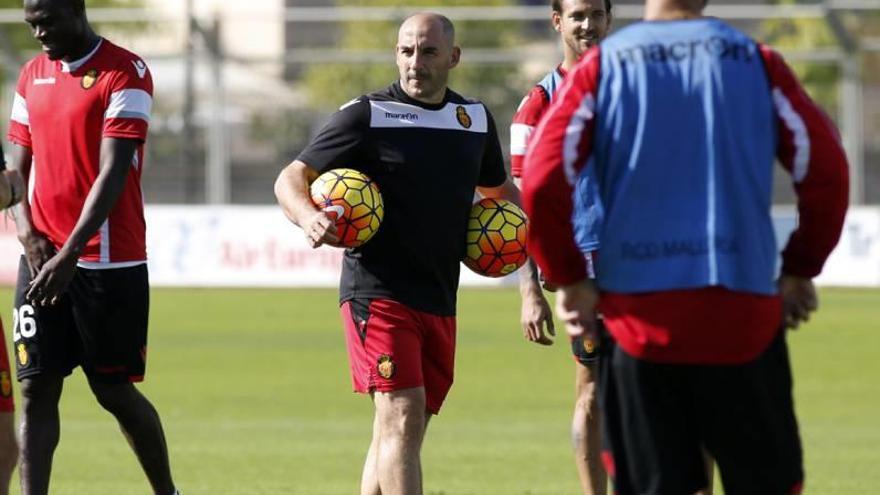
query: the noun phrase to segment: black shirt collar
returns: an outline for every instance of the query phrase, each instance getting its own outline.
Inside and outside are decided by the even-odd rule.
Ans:
[[[447,88],[442,102],[435,104],[426,103],[412,98],[401,88],[399,80],[391,85],[389,89],[392,96],[400,102],[420,107],[429,110],[438,110],[443,108],[448,102],[450,98],[450,90]]]

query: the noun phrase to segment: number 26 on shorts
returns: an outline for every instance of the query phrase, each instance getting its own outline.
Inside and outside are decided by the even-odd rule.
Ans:
[[[29,304],[24,304],[17,308],[13,308],[13,341],[17,342],[23,338],[29,339],[35,336],[37,331],[37,325],[35,317],[34,319],[35,310],[33,306]]]

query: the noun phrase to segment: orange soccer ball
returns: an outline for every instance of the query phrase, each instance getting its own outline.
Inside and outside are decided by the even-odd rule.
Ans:
[[[499,277],[507,275],[515,271],[527,261],[526,245],[527,229],[527,218],[524,212],[516,205],[506,200],[485,198],[473,205],[469,219],[466,240],[466,253],[463,261],[466,266],[478,274],[491,277]]]
[[[330,215],[335,221],[340,240],[339,246],[349,248],[361,246],[374,236],[380,227],[384,214],[384,209],[382,197],[376,184],[364,174],[352,169],[342,168],[328,171],[320,175],[310,186],[311,199],[316,206]]]

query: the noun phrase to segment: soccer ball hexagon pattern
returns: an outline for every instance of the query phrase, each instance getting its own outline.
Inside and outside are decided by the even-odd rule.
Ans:
[[[466,253],[463,261],[466,266],[478,274],[491,277],[500,277],[512,273],[524,264],[527,259],[526,247],[527,225],[527,218],[524,212],[516,205],[506,200],[485,198],[473,205],[469,219],[466,237]]]
[[[311,199],[316,206],[330,215],[334,219],[340,240],[339,246],[349,248],[361,246],[374,236],[380,227],[384,214],[383,200],[377,185],[366,175],[354,169],[342,168],[328,171],[320,175],[310,186]]]

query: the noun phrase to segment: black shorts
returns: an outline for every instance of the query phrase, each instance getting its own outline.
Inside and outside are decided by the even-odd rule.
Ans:
[[[589,339],[582,336],[576,337],[569,336],[574,360],[581,365],[587,367],[592,366],[599,360],[599,341],[596,339]],[[596,333],[601,334],[605,333],[604,325],[601,318],[597,318],[598,332]]]
[[[148,274],[146,264],[124,268],[102,269],[87,269],[79,267],[66,291],[55,305],[39,306],[24,299],[31,279],[26,261],[23,256],[20,261],[15,299],[13,337],[17,376],[19,381],[46,371],[68,376],[76,366],[81,366],[89,379],[105,383],[142,382],[145,371],[149,300]]]
[[[729,495],[757,494],[766,495],[789,495],[799,493],[803,478],[802,453],[792,396],[792,381],[784,332],[783,331],[756,361],[735,366],[677,365],[652,363],[632,358],[610,340],[602,342],[600,367],[600,401],[603,417],[603,434],[606,450],[603,457],[618,494],[691,495],[707,485],[701,450],[704,446],[717,462],[725,492]]]

